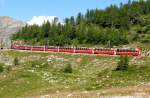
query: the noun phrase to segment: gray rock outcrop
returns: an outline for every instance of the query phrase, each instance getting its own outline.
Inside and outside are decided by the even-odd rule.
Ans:
[[[13,35],[11,34],[13,34],[19,30],[24,26],[25,26],[25,23],[21,21],[19,21],[11,17],[7,16],[0,16],[0,47],[4,47],[9,48],[11,43],[10,37]]]

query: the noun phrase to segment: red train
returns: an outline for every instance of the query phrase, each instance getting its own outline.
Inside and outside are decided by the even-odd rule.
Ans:
[[[38,51],[54,52],[61,52],[76,53],[80,53],[95,54],[101,54],[116,55],[126,55],[135,56],[139,56],[141,54],[141,50],[137,48],[93,48],[77,47],[62,47],[46,46],[35,46],[19,45],[14,44],[10,47],[13,49],[23,50]]]

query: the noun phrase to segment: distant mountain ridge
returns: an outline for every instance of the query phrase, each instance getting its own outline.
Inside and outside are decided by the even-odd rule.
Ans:
[[[10,41],[11,43],[10,39],[11,35],[18,31],[19,30],[24,26],[25,26],[26,23],[23,22],[15,19],[11,17],[7,16],[0,16],[0,48],[1,46],[4,47],[9,47],[10,45]]]

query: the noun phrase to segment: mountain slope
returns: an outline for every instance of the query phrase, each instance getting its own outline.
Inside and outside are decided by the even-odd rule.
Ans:
[[[22,32],[18,32],[13,38],[15,40],[19,39],[26,40],[27,44],[45,45],[45,44],[49,43],[49,45],[57,46],[78,45],[105,45],[107,46],[108,41],[110,41],[112,47],[115,46],[128,44],[136,42],[146,43],[150,43],[150,0],[146,0],[144,1],[142,0],[138,1],[134,1],[123,4],[119,6],[113,5],[110,6],[102,10],[103,9],[95,9],[87,10],[87,12],[83,14],[82,13],[78,13],[77,17],[73,16],[65,19],[63,25],[54,23],[50,23],[48,22],[39,27],[40,26],[28,26],[24,28],[23,28]]]
[[[24,26],[25,26],[25,23],[21,21],[19,21],[11,17],[7,16],[1,16],[0,19],[0,46],[7,47],[11,46],[10,45],[10,39],[11,35],[18,31],[20,29]]]

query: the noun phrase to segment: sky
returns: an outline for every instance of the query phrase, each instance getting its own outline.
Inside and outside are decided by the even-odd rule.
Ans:
[[[111,5],[112,4],[114,4],[119,5],[122,1],[122,3],[126,3],[129,1],[127,0],[0,0],[0,16],[10,16],[16,19],[24,21],[28,21],[32,19],[33,16],[56,16],[61,20],[63,21],[66,17],[75,16],[80,12],[83,13],[85,13],[87,9],[93,9],[97,8],[99,9],[103,9]]]

